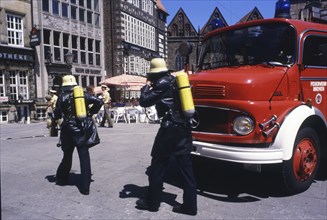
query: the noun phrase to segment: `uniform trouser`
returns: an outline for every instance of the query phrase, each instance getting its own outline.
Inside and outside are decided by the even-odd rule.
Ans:
[[[110,127],[113,126],[113,122],[111,118],[110,111],[109,107],[110,108],[109,104],[104,104],[104,114],[103,118],[101,122],[101,126],[104,126],[106,121],[108,121],[108,124]]]
[[[184,154],[182,155],[176,155],[175,157],[180,171],[183,178],[183,206],[192,210],[197,210],[197,202],[196,183],[192,166],[192,162],[189,154]],[[149,189],[147,199],[151,204],[151,205],[155,207],[159,207],[162,194],[163,185],[163,181],[168,167],[169,157],[153,157],[151,163],[149,175]]]
[[[90,158],[89,151],[87,147],[77,147],[78,155],[79,155],[81,174],[81,188],[84,190],[89,190],[90,186],[91,178],[91,171]],[[63,158],[57,170],[56,177],[61,180],[66,181],[68,181],[69,175],[72,165],[72,158],[73,156],[74,146],[67,147],[62,145],[62,149],[64,153]]]

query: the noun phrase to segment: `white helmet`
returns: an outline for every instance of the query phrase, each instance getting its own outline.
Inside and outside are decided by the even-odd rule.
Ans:
[[[62,79],[62,87],[69,86],[77,86],[76,78],[72,75],[65,75]]]

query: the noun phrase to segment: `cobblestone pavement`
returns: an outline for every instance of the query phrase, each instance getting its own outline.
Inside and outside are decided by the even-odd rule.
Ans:
[[[135,201],[145,195],[148,182],[145,172],[150,163],[150,153],[155,134],[160,125],[143,123],[135,124],[116,123],[113,128],[98,128],[101,140],[101,144],[90,149],[92,172],[92,179],[90,195],[86,196],[80,194],[77,187],[80,177],[79,160],[75,150],[69,184],[65,186],[59,186],[54,184],[54,175],[63,153],[56,146],[59,137],[49,137],[45,122],[27,124],[0,124],[1,150],[1,211],[2,219],[148,219],[315,219],[320,220],[327,219],[327,181],[317,180],[306,192],[291,196],[284,196],[279,193],[267,176],[243,170],[240,166],[212,160],[195,158],[194,164],[198,185],[198,215],[194,217],[171,212],[172,206],[182,202],[182,193],[179,177],[172,161],[164,188],[162,204],[158,212],[152,212],[142,211],[135,208]]]

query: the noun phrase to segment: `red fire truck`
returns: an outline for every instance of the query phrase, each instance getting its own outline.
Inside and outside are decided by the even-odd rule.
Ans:
[[[318,172],[326,167],[326,162],[327,143],[327,25],[282,18],[271,18],[243,23],[217,29],[206,35],[201,46],[198,63],[198,69],[195,74],[190,75],[190,79],[196,112],[193,119],[194,154],[211,158],[245,164],[245,168],[255,168],[259,171],[263,165],[278,165],[284,186],[288,193],[298,193],[306,190],[317,176]]]

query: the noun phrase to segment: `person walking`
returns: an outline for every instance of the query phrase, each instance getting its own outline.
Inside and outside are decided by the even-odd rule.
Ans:
[[[148,107],[154,105],[157,111],[158,116],[162,121],[154,142],[151,154],[152,158],[150,167],[148,171],[148,179],[149,183],[148,192],[146,198],[137,200],[136,205],[137,209],[152,211],[159,211],[160,203],[163,186],[163,182],[165,174],[168,168],[168,163],[171,157],[175,157],[180,171],[183,178],[183,204],[173,207],[173,212],[181,213],[191,215],[197,215],[197,201],[196,184],[190,154],[192,147],[192,142],[191,129],[189,119],[183,116],[177,89],[176,88],[176,80],[167,68],[165,61],[161,58],[153,58],[150,63],[150,70],[147,76],[147,84],[141,89],[140,104],[143,107]]]
[[[102,85],[101,88],[103,92],[102,94],[104,105],[104,114],[101,122],[100,127],[104,127],[107,120],[108,124],[108,127],[111,128],[113,127],[113,122],[111,118],[110,107],[111,109],[111,98],[109,93],[109,89],[106,85]]]
[[[56,183],[59,185],[66,185],[69,181],[69,173],[71,169],[73,152],[75,147],[77,148],[80,162],[81,176],[81,183],[79,189],[82,194],[87,195],[89,194],[91,178],[91,166],[90,161],[89,148],[99,143],[100,142],[96,128],[91,118],[90,117],[98,112],[103,103],[100,99],[87,93],[84,93],[84,97],[86,110],[88,116],[83,119],[77,117],[73,92],[74,87],[77,86],[76,80],[73,75],[67,75],[63,77],[61,93],[57,101],[56,107],[53,113],[53,118],[56,119],[63,118],[63,122],[61,124],[61,129],[60,138],[61,148],[63,152],[63,158],[56,172]],[[88,107],[92,104],[92,107]]]
[[[56,106],[57,98],[58,100],[57,91],[55,90],[50,90],[49,92],[50,94],[46,96],[46,100],[48,101],[47,105],[46,110],[47,115],[51,114],[54,110]],[[47,127],[49,130],[49,136],[53,137],[57,137],[58,135],[58,131],[61,121],[54,120],[50,117],[48,115],[47,122]]]

